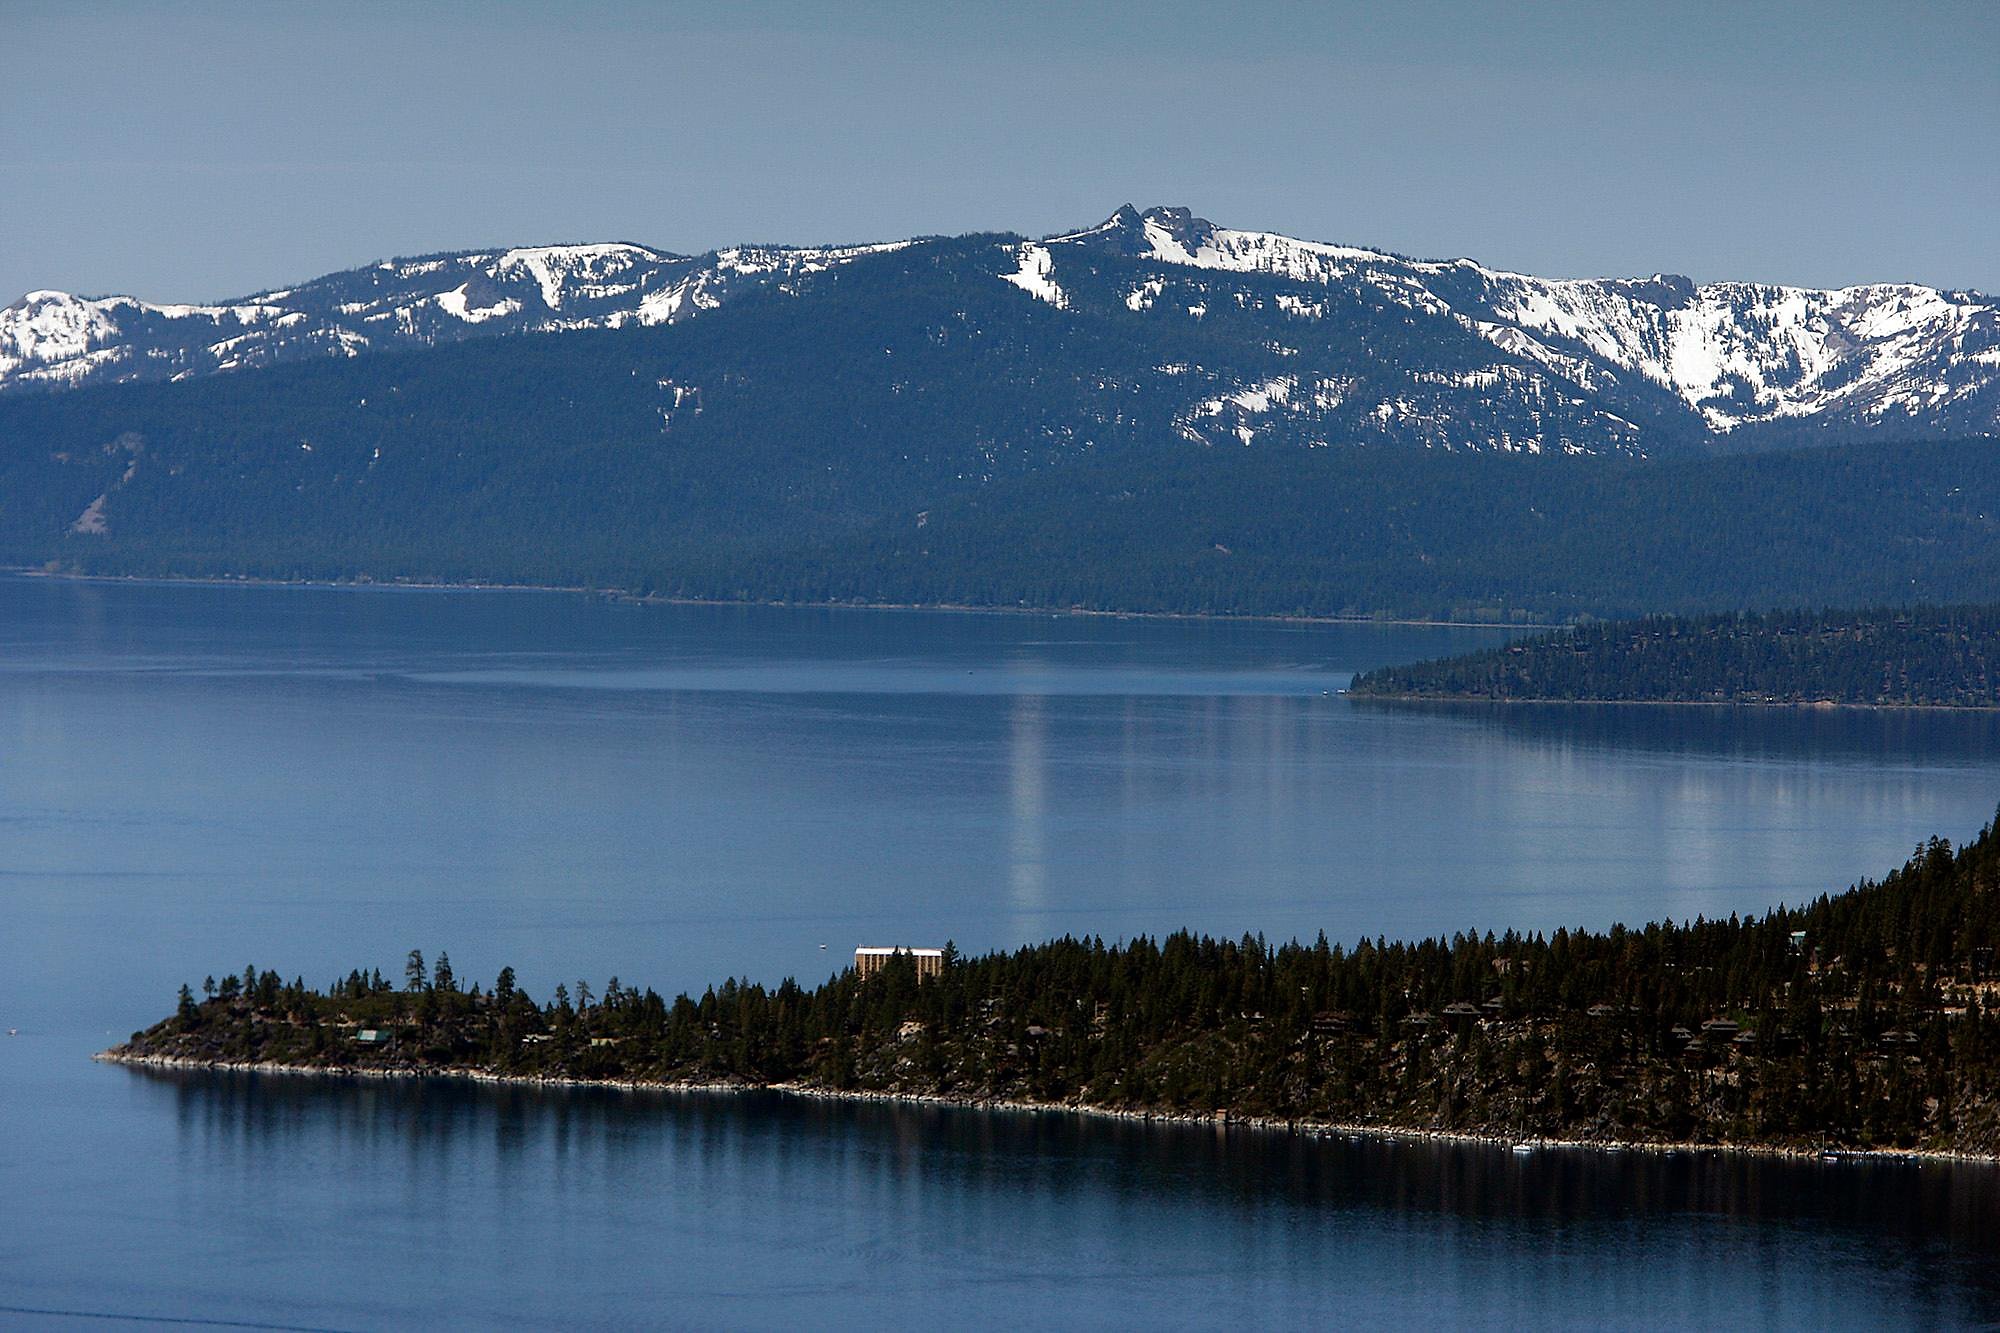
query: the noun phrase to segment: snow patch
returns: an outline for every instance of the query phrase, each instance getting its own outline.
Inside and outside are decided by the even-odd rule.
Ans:
[[[1029,294],[1060,309],[1068,308],[1068,295],[1052,280],[1053,256],[1047,247],[1033,242],[1026,242],[1017,249],[1018,265],[1015,272],[1002,275],[1002,280],[1018,287]]]
[[[1142,312],[1151,308],[1164,289],[1164,280],[1155,278],[1146,280],[1130,291],[1125,298],[1125,304],[1132,312]]]
[[[433,299],[437,305],[448,313],[468,323],[479,323],[489,319],[511,315],[522,309],[521,303],[511,298],[503,298],[487,306],[475,307],[470,305],[466,293],[469,283],[462,283],[457,288],[437,294]]]
[[[100,304],[79,299],[62,292],[35,291],[0,313],[0,373],[31,363],[49,363],[82,356],[97,344],[118,335],[118,326]]]
[[[537,282],[544,304],[552,311],[561,310],[571,285],[600,285],[607,279],[645,262],[656,262],[661,256],[636,245],[616,243],[608,244],[520,248],[504,252],[494,266],[495,277],[518,270],[526,272]]]

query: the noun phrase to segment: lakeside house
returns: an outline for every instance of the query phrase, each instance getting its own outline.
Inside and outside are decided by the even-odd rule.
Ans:
[[[941,975],[945,955],[941,948],[897,946],[860,946],[855,949],[854,966],[859,977],[866,979],[883,969],[892,957],[905,954],[914,961],[919,980]]]

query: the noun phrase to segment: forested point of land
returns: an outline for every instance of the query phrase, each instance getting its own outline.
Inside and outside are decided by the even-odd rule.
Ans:
[[[1374,670],[1355,677],[1348,691],[1355,696],[1452,700],[1827,704],[1878,706],[2000,707],[2000,606],[1984,605],[1654,617],[1582,626],[1456,657]]]
[[[671,1001],[613,979],[533,1000],[507,968],[490,987],[462,983],[443,954],[431,965],[412,951],[400,982],[358,968],[321,990],[258,968],[182,990],[177,1011],[105,1057],[214,1064],[267,1063],[309,1069],[804,1088],[1183,1115],[1225,1115],[1376,1128],[1602,1142],[1736,1144],[1819,1151],[1887,1148],[2000,1154],[2000,1015],[1994,951],[2000,937],[2000,842],[1991,825],[1963,849],[1935,839],[1885,879],[1755,917],[1542,933],[1466,933],[1414,943],[1230,940],[1183,934],[1116,944],[1076,937],[969,959],[948,948],[941,976],[923,980],[906,954],[866,979],[847,969],[816,988],[734,981]]]

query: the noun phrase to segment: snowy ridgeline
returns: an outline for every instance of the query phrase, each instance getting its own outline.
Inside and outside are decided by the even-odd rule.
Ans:
[[[1180,209],[1125,209],[1093,228],[1036,241],[918,241],[836,248],[740,247],[691,258],[627,244],[536,247],[392,261],[217,305],[168,305],[38,291],[0,312],[0,389],[174,379],[311,357],[416,347],[497,334],[665,325],[717,310],[747,290],[772,290],[811,301],[815,275],[909,247],[940,247],[937,260],[1068,319],[1128,320],[1159,334],[1225,325],[1260,354],[1231,364],[1195,365],[1163,355],[1144,389],[1179,397],[1178,432],[1202,444],[1280,441],[1313,445],[1364,437],[1368,429],[1425,446],[1531,452],[1646,452],[1651,442],[1784,424],[1958,435],[2000,429],[2000,302],[1980,294],[1893,283],[1820,290],[1742,283],[1697,284],[1671,274],[1631,280],[1549,280],[1489,269],[1467,260],[1425,263],[1374,250],[1217,227]]]
[[[0,312],[0,386],[71,386],[132,380],[179,379],[319,355],[356,355],[367,350],[421,347],[480,335],[662,325],[719,307],[738,286],[780,284],[867,255],[901,248],[896,244],[835,248],[739,247],[694,259],[627,243],[538,247],[394,260],[318,278],[306,284],[213,305],[158,305],[123,296],[84,298],[57,291],[36,291]]]

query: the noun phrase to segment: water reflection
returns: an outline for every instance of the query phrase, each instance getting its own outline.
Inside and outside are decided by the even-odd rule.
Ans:
[[[533,1154],[590,1155],[615,1168],[624,1157],[667,1149],[715,1162],[743,1153],[841,1157],[859,1150],[894,1178],[916,1175],[978,1188],[1074,1194],[1109,1186],[1254,1205],[1420,1212],[1559,1223],[1681,1213],[1857,1228],[1876,1240],[1926,1240],[1973,1255],[2000,1256],[2000,1167],[1896,1160],[1798,1160],[1749,1154],[1545,1149],[1522,1155],[1503,1145],[1456,1144],[1144,1122],[1059,1113],[999,1112],[899,1102],[848,1102],[775,1093],[724,1093],[490,1085],[466,1080],[320,1078],[222,1071],[134,1069],[127,1072],[169,1096],[183,1147],[201,1153],[290,1158],[307,1138],[330,1143],[343,1155],[404,1155],[412,1167],[470,1150],[503,1162]]]
[[[124,1308],[332,1326],[827,1323],[827,1309],[878,1322],[1154,1324],[1327,1323],[1728,1322],[1753,1307],[1773,1323],[1828,1324],[1986,1318],[1986,1178],[1879,1169],[1822,1178],[1813,1167],[1532,1157],[884,1107],[272,1080],[131,1078],[85,1059],[211,969],[254,961],[314,980],[445,946],[468,977],[513,965],[531,992],[614,973],[671,992],[731,976],[823,978],[852,941],[953,939],[970,952],[1068,932],[1369,936],[1753,911],[1880,872],[1925,835],[1970,833],[2000,795],[2000,721],[1988,716],[1362,708],[1312,687],[1349,671],[1491,643],[1478,631],[614,606],[574,598],[0,582],[0,993],[5,1023],[63,1044],[0,1043],[1,1299],[58,1306],[125,1291]]]
[[[1046,730],[1045,701],[1040,695],[1024,694],[1015,697],[1010,708],[1008,753],[1010,906],[1026,926],[1046,911]]]
[[[1397,716],[1443,719],[1494,730],[1513,743],[1560,749],[1594,751],[1642,749],[1666,754],[1719,756],[1743,761],[1788,762],[1810,754],[1816,762],[1862,762],[1879,766],[1885,759],[1915,764],[1988,764],[2000,746],[2000,711],[1625,705],[1446,703],[1392,703],[1355,699],[1349,702],[1359,713],[1386,720]]]
[[[1170,1323],[1199,1322],[1220,1291],[1257,1302],[1280,1290],[1295,1318],[1319,1308],[1361,1318],[1419,1312],[1409,1274],[1446,1323],[1527,1317],[1653,1322],[1724,1319],[1753,1307],[1773,1322],[1980,1321],[2000,1316],[2000,1171],[1972,1166],[1800,1162],[1721,1154],[1601,1153],[1410,1143],[904,1105],[821,1102],[769,1094],[677,1094],[133,1070],[177,1118],[182,1171],[242,1176],[246,1187],[326,1161],[359,1196],[393,1197],[415,1226],[450,1225],[458,1180],[473,1180],[502,1207],[558,1216],[573,1251],[642,1238],[656,1258],[684,1267],[719,1245],[787,1255],[784,1264],[683,1277],[677,1288],[771,1314],[802,1314],[834,1292],[886,1311],[939,1294],[1002,1288],[1034,1310],[1041,1291],[1062,1288],[1064,1322],[1126,1322],[1155,1310]],[[598,1215],[574,1211],[579,1198],[628,1200]],[[456,1223],[514,1230],[483,1213]]]

